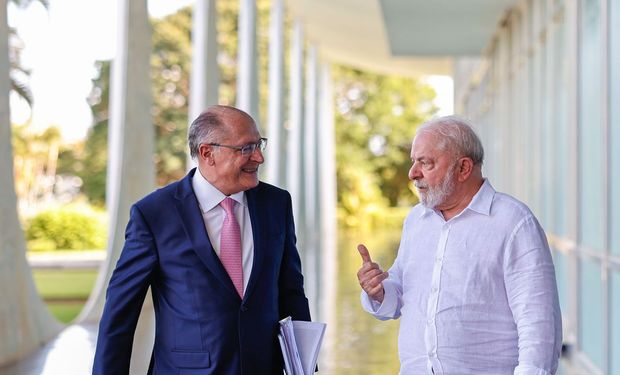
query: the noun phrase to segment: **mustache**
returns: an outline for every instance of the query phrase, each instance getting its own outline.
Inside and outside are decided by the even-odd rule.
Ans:
[[[428,184],[419,180],[415,180],[414,182],[414,186],[417,188],[428,188]]]

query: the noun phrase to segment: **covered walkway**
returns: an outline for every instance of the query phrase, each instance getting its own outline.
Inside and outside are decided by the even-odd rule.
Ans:
[[[620,100],[620,0],[484,0],[475,2],[406,0],[273,0],[270,21],[269,119],[266,132],[271,144],[267,180],[291,191],[313,314],[319,320],[329,321],[335,297],[319,286],[335,278],[335,196],[333,127],[334,109],[331,92],[330,62],[404,75],[451,74],[455,82],[455,111],[477,123],[486,151],[485,174],[501,189],[528,203],[546,229],[554,255],[563,316],[564,338],[571,351],[564,363],[566,373],[604,375],[620,373],[620,231],[620,193],[620,107],[611,105]],[[0,246],[0,363],[4,371],[28,375],[28,370],[70,374],[59,363],[69,353],[77,375],[91,361],[93,329],[102,311],[105,286],[121,249],[129,204],[154,189],[154,178],[149,71],[150,37],[146,0],[119,0],[119,45],[111,79],[109,164],[107,204],[111,219],[108,255],[91,299],[76,324],[65,331],[48,313],[35,290],[25,256],[25,243],[16,212],[10,127],[0,126]],[[217,102],[217,42],[215,0],[196,0],[193,15],[193,65],[189,118],[193,118],[208,105]],[[240,0],[237,105],[255,116],[259,97],[256,76],[256,1]],[[9,93],[8,29],[6,19],[6,0],[0,5],[0,91]],[[134,373],[143,373],[153,336],[152,329],[144,328],[135,345]],[[0,124],[10,124],[8,94],[0,95]],[[146,304],[143,327],[152,327],[152,312]],[[289,26],[290,44],[285,66],[285,27]],[[31,357],[27,357],[43,344],[45,348]],[[79,344],[68,351],[65,342]]]

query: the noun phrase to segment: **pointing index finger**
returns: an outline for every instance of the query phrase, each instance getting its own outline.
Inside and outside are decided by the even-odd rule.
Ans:
[[[373,262],[372,261],[368,250],[363,244],[359,244],[357,248],[362,258],[364,264]]]

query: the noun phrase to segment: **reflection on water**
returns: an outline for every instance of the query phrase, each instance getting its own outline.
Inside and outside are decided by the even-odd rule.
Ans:
[[[361,259],[356,249],[357,244],[363,243],[367,246],[374,261],[379,263],[384,269],[389,268],[395,258],[400,238],[400,229],[387,231],[375,231],[363,233],[339,232],[337,250],[337,279],[333,285],[323,286],[325,288],[336,288],[335,295],[336,300],[333,305],[335,309],[328,324],[329,335],[321,352],[321,374],[373,374],[382,375],[398,373],[399,365],[397,347],[398,321],[379,321],[362,310],[359,297],[360,289],[356,274],[361,264]]]

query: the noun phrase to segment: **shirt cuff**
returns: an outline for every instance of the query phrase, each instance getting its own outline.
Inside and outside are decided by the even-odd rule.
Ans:
[[[515,368],[514,373],[514,375],[552,375],[552,373],[543,369],[531,365],[525,364],[520,364]]]
[[[361,302],[363,308],[377,318],[382,320],[395,318],[397,314],[398,298],[394,285],[388,281],[384,281],[384,298],[382,303],[376,301],[370,298],[365,291],[361,291]]]

